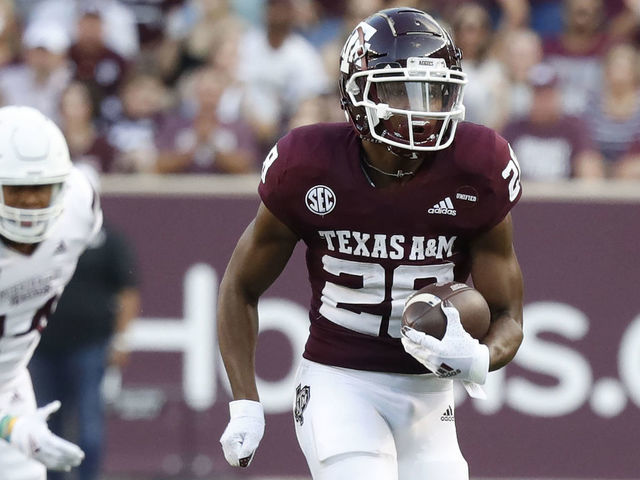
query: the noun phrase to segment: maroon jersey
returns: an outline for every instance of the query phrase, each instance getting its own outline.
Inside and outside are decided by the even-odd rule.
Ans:
[[[428,370],[404,351],[400,341],[401,314],[405,300],[411,293],[434,281],[466,281],[470,271],[469,241],[500,222],[520,197],[519,168],[507,142],[492,130],[470,123],[460,123],[452,146],[434,154],[433,159],[423,164],[411,181],[384,189],[371,186],[361,167],[361,142],[350,124],[314,124],[293,130],[276,144],[264,162],[259,192],[265,206],[304,241],[307,247],[306,258],[312,290],[310,334],[303,357],[319,363],[365,370],[405,373],[423,373]]]

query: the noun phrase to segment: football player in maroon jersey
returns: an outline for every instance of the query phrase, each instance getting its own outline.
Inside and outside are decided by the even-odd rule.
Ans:
[[[511,209],[521,196],[518,164],[508,143],[491,129],[464,122],[463,92],[467,79],[460,66],[461,54],[446,31],[429,15],[410,8],[382,10],[359,24],[347,40],[341,55],[340,91],[349,123],[312,125],[295,129],[276,143],[264,162],[259,192],[262,202],[255,218],[239,240],[222,281],[219,304],[219,344],[235,398],[230,404],[231,419],[220,440],[227,462],[247,467],[262,437],[265,424],[255,380],[255,352],[258,327],[257,300],[282,272],[298,240],[304,241],[311,288],[310,333],[298,373],[294,418],[298,439],[314,479],[468,479],[468,468],[456,441],[452,381],[461,380],[469,387],[483,384],[488,371],[503,367],[513,358],[522,340],[522,277],[512,244]],[[442,341],[415,331],[401,332],[401,314],[406,297],[433,281],[467,281],[469,275],[492,309],[491,329],[481,343],[459,328],[449,328]],[[455,308],[444,308],[450,325],[460,321]]]

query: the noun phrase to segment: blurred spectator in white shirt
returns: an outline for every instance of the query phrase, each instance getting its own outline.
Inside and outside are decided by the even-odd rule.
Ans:
[[[30,25],[24,33],[22,41],[24,52],[24,62],[13,66],[6,67],[0,71],[0,99],[3,105],[24,105],[34,107],[52,119],[57,120],[60,97],[70,81],[72,74],[68,58],[68,49],[70,45],[70,40],[64,29],[58,24],[44,21]]]
[[[505,92],[509,98],[509,120],[513,120],[527,115],[531,106],[532,93],[529,78],[531,68],[543,60],[541,39],[533,30],[519,29],[506,34],[502,51],[502,60],[505,67],[510,87]]]
[[[493,35],[491,20],[486,9],[477,3],[470,2],[462,5],[456,11],[452,20],[452,27],[455,43],[463,51],[462,67],[468,78],[468,83],[465,90],[464,103],[466,110],[466,120],[500,130],[507,121],[508,111],[508,97],[505,93],[508,83],[503,67],[491,54]]]
[[[238,79],[245,85],[245,117],[252,125],[260,141],[265,145],[271,145],[286,126],[288,120],[303,100],[325,93],[329,88],[329,82],[319,52],[300,35],[293,32],[294,14],[292,7],[292,0],[267,0],[265,25],[265,29],[252,29],[241,39],[238,57]]]
[[[28,18],[28,23],[43,20],[55,22],[63,26],[69,36],[75,38],[77,21],[84,9],[100,9],[104,22],[104,28],[103,32],[106,45],[125,58],[132,58],[139,53],[139,41],[135,14],[118,0],[43,0],[32,9]]]

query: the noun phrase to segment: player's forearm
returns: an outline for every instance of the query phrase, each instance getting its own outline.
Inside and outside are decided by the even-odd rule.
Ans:
[[[218,314],[218,340],[221,354],[230,383],[234,399],[242,399],[259,400],[255,377],[255,354],[258,332],[257,304],[250,301],[235,288],[228,285],[223,281],[221,287]]]
[[[116,318],[115,331],[117,333],[125,333],[130,323],[140,314],[140,295],[138,289],[134,287],[130,287],[122,290],[118,295],[118,314]]]
[[[490,359],[489,371],[496,370],[505,366],[513,359],[523,339],[523,333],[521,325],[512,315],[505,313],[498,316],[492,322],[488,333],[482,341],[489,349]]]

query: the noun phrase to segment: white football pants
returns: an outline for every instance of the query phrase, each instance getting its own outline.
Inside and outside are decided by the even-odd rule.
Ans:
[[[458,445],[454,417],[453,382],[430,375],[408,375],[361,371],[323,365],[303,359],[297,374],[297,394],[294,403],[294,421],[298,441],[305,456],[314,480],[468,480],[468,467]]]
[[[26,456],[5,441],[0,439],[0,479],[5,480],[46,480],[46,471],[44,465]],[[0,385],[0,407],[14,415],[18,415],[36,411],[36,403],[33,388],[28,371],[25,369],[18,379],[9,385]]]

